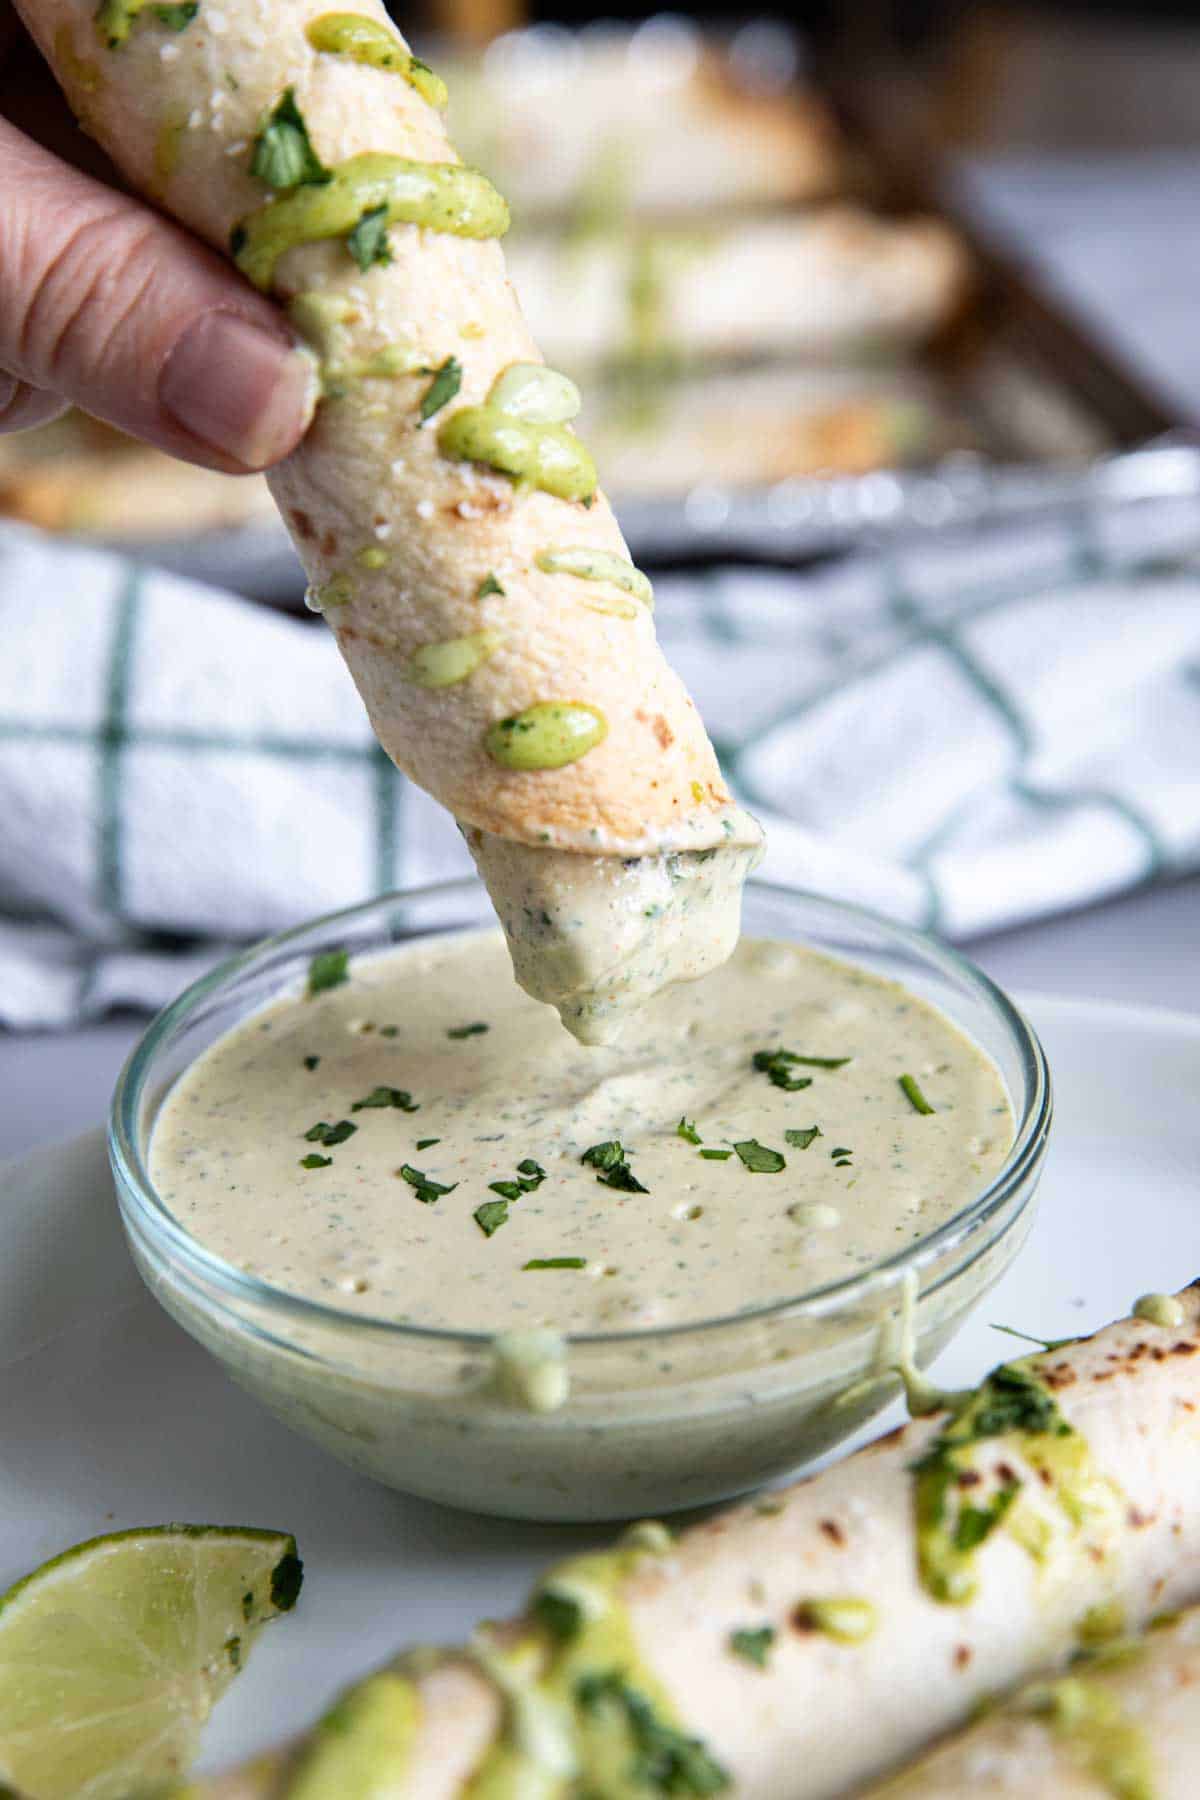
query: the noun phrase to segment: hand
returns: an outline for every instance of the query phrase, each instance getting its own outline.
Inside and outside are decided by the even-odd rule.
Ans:
[[[316,385],[310,362],[297,351],[284,317],[208,247],[119,189],[114,171],[76,128],[14,16],[0,0],[0,52],[5,64],[0,123],[0,433],[45,423],[73,404],[178,457],[226,472],[243,473],[268,467],[293,449],[311,417]],[[18,128],[15,120],[27,121],[37,139]]]

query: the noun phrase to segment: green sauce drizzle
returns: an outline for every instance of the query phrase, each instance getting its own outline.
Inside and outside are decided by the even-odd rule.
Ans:
[[[413,1682],[398,1674],[385,1671],[366,1679],[343,1695],[317,1725],[297,1769],[287,1784],[288,1800],[369,1800],[385,1791],[399,1791],[406,1775],[421,1716],[421,1702]]]
[[[947,1604],[967,1604],[978,1592],[973,1560],[977,1551],[1003,1523],[1030,1554],[1040,1559],[1049,1549],[1054,1529],[1044,1516],[1018,1510],[1024,1483],[1017,1473],[1003,1474],[990,1489],[976,1481],[975,1452],[981,1442],[1006,1439],[1042,1479],[1071,1526],[1078,1528],[1094,1513],[1112,1503],[1112,1486],[1093,1472],[1087,1443],[1067,1422],[1032,1359],[1000,1366],[974,1392],[951,1398],[952,1418],[913,1468],[918,1560],[922,1584],[934,1599]]]
[[[605,739],[608,729],[607,721],[599,710],[583,703],[547,701],[535,704],[519,714],[496,722],[485,735],[484,746],[492,760],[509,769],[523,771],[555,769],[573,763]]]
[[[489,1753],[467,1789],[469,1800],[545,1800],[570,1792],[605,1796],[605,1800],[645,1800],[654,1796],[704,1796],[727,1791],[731,1779],[701,1741],[680,1729],[669,1695],[640,1655],[619,1590],[647,1555],[662,1554],[670,1545],[660,1528],[653,1534],[636,1527],[617,1550],[572,1558],[545,1580],[530,1608],[530,1635],[512,1650],[501,1654],[481,1645],[479,1659],[506,1696],[504,1737]]]
[[[535,558],[537,567],[547,573],[566,573],[581,579],[611,583],[649,607],[653,607],[653,589],[650,580],[628,560],[612,552],[587,546],[567,546],[541,551]]]
[[[365,213],[383,209],[388,223],[407,223],[468,238],[483,239],[501,236],[508,229],[509,213],[504,200],[483,174],[454,163],[425,163],[385,154],[363,153],[339,165],[325,184],[299,187],[275,199],[242,221],[232,233],[231,248],[238,267],[262,291],[271,287],[279,258],[288,250],[302,244],[349,237]]]
[[[97,34],[109,49],[117,50],[124,44],[142,14],[148,10],[151,16],[168,29],[177,33],[185,29],[195,17],[199,9],[199,0],[184,0],[178,4],[152,4],[150,0],[103,0],[95,15]]]
[[[466,680],[477,668],[491,657],[503,642],[503,635],[495,630],[485,629],[462,637],[422,646],[411,657],[406,670],[407,679],[419,686],[428,689],[437,689],[454,685]]]
[[[333,12],[324,14],[309,22],[305,32],[309,43],[318,52],[343,56],[362,64],[399,74],[430,104],[440,110],[446,106],[448,98],[447,86],[424,62],[412,55],[384,25],[362,14]]]
[[[565,425],[580,405],[578,392],[566,378],[535,364],[512,364],[497,377],[484,404],[460,409],[439,428],[438,441],[441,452],[452,459],[485,463],[520,484],[539,488],[563,499],[589,501],[597,486],[596,466],[586,449]]]
[[[1095,1780],[1104,1786],[1115,1800],[1155,1800],[1158,1790],[1153,1753],[1145,1732],[1123,1709],[1117,1696],[1097,1681],[1070,1674],[1033,1692],[1026,1703],[1027,1710],[1045,1719],[1054,1733]]]

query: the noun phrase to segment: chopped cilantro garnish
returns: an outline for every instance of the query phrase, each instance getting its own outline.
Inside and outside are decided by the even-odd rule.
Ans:
[[[840,1146],[832,1148],[829,1154],[832,1159],[845,1158],[850,1157],[853,1153],[848,1147]]]
[[[325,168],[313,149],[305,122],[297,106],[293,88],[288,86],[255,140],[251,163],[251,173],[272,189],[283,192],[304,185],[324,185],[332,179],[332,171]]]
[[[430,1179],[422,1172],[406,1163],[398,1171],[399,1175],[414,1188],[418,1200],[424,1204],[433,1204],[442,1196],[455,1190],[458,1184],[444,1185]]]
[[[386,1025],[380,1028],[379,1036],[388,1039],[393,1039],[398,1036],[399,1027],[393,1025]]]
[[[705,1160],[728,1160],[733,1154],[731,1150],[710,1148],[702,1148],[699,1155]]]
[[[796,1076],[790,1072],[794,1066],[803,1066],[831,1070],[839,1069],[850,1062],[850,1058],[825,1058],[802,1055],[783,1048],[772,1050],[761,1050],[753,1054],[752,1065],[757,1071],[765,1073],[773,1084],[785,1091],[798,1091],[812,1084],[812,1078]]]
[[[151,9],[154,17],[162,24],[175,33],[182,32],[195,18],[199,10],[199,0],[182,0],[181,4],[156,4]]]
[[[628,1153],[617,1140],[612,1140],[593,1145],[582,1153],[580,1161],[597,1169],[597,1181],[613,1188],[630,1192],[645,1193],[649,1191],[634,1176],[628,1165]]]
[[[786,1166],[785,1158],[781,1153],[761,1144],[755,1139],[736,1142],[733,1147],[745,1167],[751,1172],[775,1173],[783,1170]]]
[[[680,1118],[676,1130],[676,1135],[692,1145],[698,1146],[703,1142],[695,1127],[694,1121],[689,1121],[685,1116]]]
[[[418,1151],[428,1148],[440,1143],[440,1138],[432,1137],[417,1140],[416,1147]]]
[[[351,255],[361,271],[365,272],[375,265],[386,265],[392,261],[392,253],[388,238],[388,210],[385,203],[365,210],[347,237],[346,242]]]
[[[760,1668],[766,1668],[769,1653],[776,1636],[774,1628],[769,1626],[736,1630],[730,1634],[729,1643],[731,1651],[736,1655]]]
[[[488,1184],[490,1190],[500,1195],[507,1200],[517,1200],[524,1195],[537,1189],[545,1178],[545,1171],[532,1159],[526,1158],[518,1166],[518,1174],[515,1180],[498,1180]]]
[[[306,1070],[310,1072],[314,1071],[318,1068],[321,1059],[319,1055],[306,1055],[303,1060],[303,1065]]]
[[[306,1169],[313,1169],[331,1166],[333,1159],[327,1156],[322,1156],[316,1153],[309,1153],[300,1159],[300,1166]]]
[[[804,1150],[810,1147],[817,1137],[823,1135],[819,1127],[815,1126],[805,1129],[786,1129],[784,1133],[785,1140],[790,1146]]]
[[[628,1775],[632,1785],[658,1795],[702,1797],[726,1791],[730,1786],[730,1777],[698,1738],[689,1737],[659,1717],[651,1701],[628,1682],[620,1669],[583,1675],[576,1684],[575,1694],[583,1710],[613,1709],[623,1714],[635,1755]]]
[[[1009,1510],[1019,1491],[1020,1484],[1014,1480],[1001,1484],[985,1507],[965,1505],[960,1508],[953,1536],[953,1546],[958,1551],[967,1553],[977,1548],[987,1539]]]
[[[586,1259],[582,1257],[555,1257],[551,1258],[535,1258],[528,1261],[522,1266],[524,1271],[535,1270],[579,1269],[586,1267]]]
[[[446,1034],[449,1039],[456,1040],[461,1040],[486,1033],[490,1027],[486,1022],[477,1021],[463,1026],[448,1029]]]
[[[317,1122],[303,1134],[306,1141],[318,1143],[328,1148],[342,1144],[359,1129],[349,1120],[344,1119],[333,1125],[322,1121]]]
[[[236,1671],[240,1669],[242,1660],[241,1653],[241,1639],[237,1636],[233,1636],[225,1641],[224,1649],[232,1669]]]
[[[352,1112],[369,1109],[397,1109],[409,1114],[419,1109],[419,1103],[413,1101],[411,1094],[407,1091],[384,1085],[375,1087],[369,1094],[353,1103],[351,1107]]]
[[[349,978],[349,953],[344,948],[319,953],[312,958],[309,964],[306,997],[311,998],[318,994],[346,983]]]
[[[494,595],[505,597],[506,591],[496,576],[494,572],[489,572],[480,583],[476,590],[476,598],[481,599]]]
[[[899,1078],[898,1083],[903,1092],[916,1112],[922,1115],[933,1115],[936,1109],[927,1101],[915,1079],[911,1074],[904,1074]]]
[[[581,1629],[584,1621],[584,1611],[579,1601],[570,1596],[551,1589],[543,1589],[535,1596],[530,1610],[534,1619],[541,1624],[560,1642],[566,1642],[576,1637]]]
[[[473,1216],[476,1222],[487,1237],[491,1236],[507,1221],[509,1215],[507,1198],[483,1203],[474,1211]]]
[[[463,370],[456,356],[450,355],[437,368],[426,370],[433,378],[420,403],[420,420],[422,425],[447,405],[458,393],[461,387]]]

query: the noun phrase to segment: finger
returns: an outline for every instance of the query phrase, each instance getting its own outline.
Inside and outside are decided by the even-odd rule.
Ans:
[[[61,397],[36,388],[0,370],[0,434],[11,434],[31,429],[50,422],[68,409],[69,403]]]
[[[268,466],[289,452],[303,434],[315,403],[316,379],[311,360],[296,349],[281,314],[206,247],[144,206],[65,166],[0,119],[0,365],[33,387],[49,391],[179,457],[238,474]]]

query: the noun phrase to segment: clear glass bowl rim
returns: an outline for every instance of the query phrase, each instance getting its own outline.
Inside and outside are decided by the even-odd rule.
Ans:
[[[297,1322],[404,1342],[487,1350],[496,1334],[414,1325],[339,1309],[289,1292],[242,1271],[205,1248],[180,1225],[158,1198],[140,1149],[138,1121],[144,1089],[160,1049],[197,1009],[265,961],[312,935],[333,932],[389,907],[481,893],[482,882],[468,876],[380,895],[308,921],[259,941],[224,961],[189,986],[155,1016],[128,1057],[117,1080],[109,1115],[108,1146],[123,1206],[129,1203],[165,1258],[221,1289],[232,1300],[277,1310]],[[567,1334],[567,1346],[611,1347],[665,1343],[697,1334],[744,1329],[781,1316],[821,1315],[847,1305],[956,1249],[1003,1210],[1036,1170],[1044,1151],[1052,1114],[1051,1081],[1046,1056],[1033,1028],[1006,993],[967,957],[924,932],[869,909],[795,886],[751,878],[748,888],[778,902],[816,906],[829,917],[879,933],[896,946],[907,949],[972,991],[1006,1030],[1021,1059],[1027,1098],[1007,1160],[989,1184],[966,1206],[925,1237],[852,1276],[753,1309],[703,1320],[617,1332]]]

